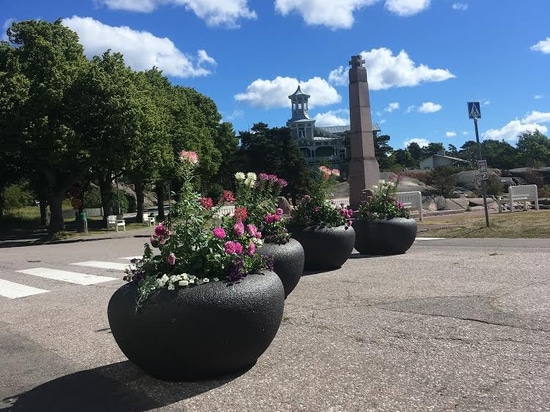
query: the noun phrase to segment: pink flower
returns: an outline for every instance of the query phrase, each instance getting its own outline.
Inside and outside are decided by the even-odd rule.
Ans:
[[[245,230],[244,225],[241,221],[240,221],[236,223],[233,228],[233,233],[238,237],[242,236],[243,235]]]
[[[257,228],[256,226],[252,224],[248,224],[246,228],[247,232],[250,236],[255,237],[257,232]]]
[[[331,172],[334,176],[339,177],[340,175],[340,171],[337,169],[332,169]]]
[[[164,223],[161,223],[155,227],[154,232],[156,236],[160,237],[165,236],[165,234],[168,232],[163,224]]]
[[[234,242],[235,244],[235,251],[237,254],[241,254],[243,251],[243,247],[240,243],[236,242]]]
[[[267,214],[264,219],[266,223],[272,223],[274,220],[274,215],[270,214]]]
[[[227,241],[224,245],[225,252],[228,254],[235,254],[236,252],[235,245],[236,243],[232,241]]]
[[[220,239],[224,239],[226,235],[225,231],[223,228],[219,227],[213,229],[213,234],[216,238]]]
[[[250,242],[248,248],[247,247],[247,252],[250,256],[254,255],[254,254],[256,250],[256,245],[252,242]]]
[[[198,162],[198,156],[196,152],[192,151],[188,151],[182,150],[180,153],[180,157],[181,161],[184,161],[189,163],[192,165],[196,165]]]
[[[213,206],[213,202],[211,198],[209,197],[204,197],[200,198],[200,203],[202,207],[208,210],[210,210]]]
[[[241,254],[243,249],[241,244],[237,242],[231,241],[227,241],[224,246],[225,252],[228,254]]]
[[[255,235],[255,238],[260,239],[262,238],[262,233],[259,231],[257,231]]]
[[[174,254],[175,253],[170,253],[167,258],[167,261],[168,265],[173,266],[175,265],[176,257]]]
[[[276,211],[276,215],[282,215],[284,212],[282,208],[277,208]]]

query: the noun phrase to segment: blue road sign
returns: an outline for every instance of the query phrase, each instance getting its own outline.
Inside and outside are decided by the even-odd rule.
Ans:
[[[467,103],[468,107],[469,118],[472,119],[477,119],[481,118],[480,103],[478,102],[469,102]]]

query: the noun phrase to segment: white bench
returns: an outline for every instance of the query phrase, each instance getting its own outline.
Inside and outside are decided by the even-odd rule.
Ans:
[[[413,191],[409,192],[398,192],[397,197],[398,201],[402,203],[407,209],[419,212],[419,220],[423,220],[422,196],[422,193],[419,191]]]
[[[510,211],[514,212],[514,203],[522,202],[524,210],[528,210],[528,202],[534,202],[536,210],[539,210],[538,195],[538,190],[537,185],[531,184],[533,185],[527,185],[509,186],[507,194],[506,192],[503,196],[499,196],[497,200],[498,208],[498,212],[502,213],[503,208],[502,207],[503,204],[509,204]]]
[[[144,224],[146,224],[149,226],[151,226],[151,224],[155,224],[156,220],[155,217],[150,215],[151,214],[143,213],[142,219]]]
[[[119,227],[122,227],[126,232],[125,225],[125,220],[124,220],[122,215],[109,215],[107,218],[107,227],[109,231],[112,227],[113,228],[118,232],[119,231]]]
[[[219,207],[216,212],[216,215],[221,216],[233,216],[235,210],[235,206],[233,205],[225,205]]]

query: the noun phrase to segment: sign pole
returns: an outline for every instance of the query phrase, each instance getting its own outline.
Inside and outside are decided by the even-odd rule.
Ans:
[[[479,102],[468,102],[468,107],[469,117],[473,119],[474,123],[475,132],[478,149],[478,169],[480,172],[480,176],[485,214],[486,226],[489,227],[489,219],[487,201],[486,181],[488,177],[487,164],[485,160],[482,160],[482,155],[481,146],[479,138],[478,126],[477,119],[481,117],[480,111],[480,107]]]

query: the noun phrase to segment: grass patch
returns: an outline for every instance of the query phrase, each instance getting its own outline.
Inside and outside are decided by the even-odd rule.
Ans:
[[[65,219],[65,230],[55,234],[48,234],[48,227],[40,224],[40,213],[38,207],[30,206],[7,211],[0,221],[0,239],[13,239],[40,236],[41,241],[44,242],[68,239],[75,237],[83,237],[95,235],[107,234],[114,231],[106,228],[101,217],[88,217],[87,221],[88,233],[77,232],[77,225],[74,217]],[[126,231],[142,229],[148,225],[141,223],[136,223],[134,218],[126,218]],[[67,209],[66,214],[74,213],[71,209]]]
[[[430,217],[425,217],[423,221],[418,221],[418,235],[425,237],[468,238],[550,238],[550,210],[530,210],[528,211],[509,212],[497,214],[489,213],[489,227],[486,226],[485,214],[475,214],[467,212],[459,214]]]

